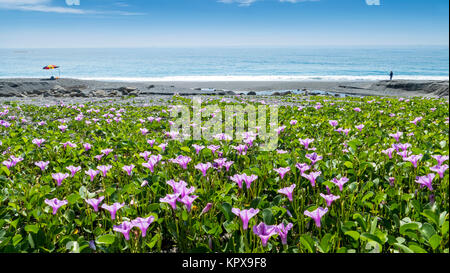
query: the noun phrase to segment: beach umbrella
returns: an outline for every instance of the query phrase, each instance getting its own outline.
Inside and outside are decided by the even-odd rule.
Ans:
[[[59,69],[59,66],[53,65],[48,65],[42,68],[45,70],[47,70]],[[59,72],[59,77],[60,75],[60,71],[58,70]],[[53,72],[52,75],[53,77]]]

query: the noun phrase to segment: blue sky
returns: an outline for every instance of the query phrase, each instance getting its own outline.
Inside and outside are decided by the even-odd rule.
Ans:
[[[214,46],[298,46],[421,45],[449,45],[449,0],[379,0],[380,5],[369,5],[365,2],[377,2],[377,0],[141,0],[0,0],[0,48],[81,47],[155,47]]]

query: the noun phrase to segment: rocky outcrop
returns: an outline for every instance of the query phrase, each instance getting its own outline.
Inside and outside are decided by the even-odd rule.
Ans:
[[[449,81],[413,81],[399,80],[397,81],[381,81],[373,84],[369,89],[374,90],[384,90],[389,92],[391,90],[399,90],[409,92],[418,92],[436,96],[440,97],[444,97],[449,96]]]

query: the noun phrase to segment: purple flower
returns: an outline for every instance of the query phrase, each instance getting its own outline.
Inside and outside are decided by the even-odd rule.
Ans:
[[[416,178],[416,183],[420,184],[420,186],[422,189],[425,185],[431,191],[433,191],[432,184],[433,179],[435,178],[435,174],[433,173],[431,173],[425,176],[417,177]]]
[[[146,218],[136,218],[136,219],[131,221],[131,223],[134,227],[138,227],[141,231],[142,232],[141,236],[144,237],[146,236],[146,232],[149,226],[154,222],[155,218],[154,216],[150,216]]]
[[[361,132],[364,127],[365,127],[364,124],[361,124],[354,127],[356,128]]]
[[[101,150],[101,153],[107,156],[114,150],[112,149],[105,149]]]
[[[104,200],[104,196],[102,196],[96,199],[89,199],[85,200],[87,203],[93,207],[95,212],[98,212],[98,207],[100,203]]]
[[[196,151],[196,154],[199,155],[200,151],[205,148],[205,146],[194,144],[191,146],[194,147]]]
[[[36,145],[40,148],[42,144],[47,140],[43,139],[34,139],[33,138],[32,143]]]
[[[243,189],[242,188],[242,183],[244,179],[242,175],[240,174],[235,174],[235,175],[230,177],[230,181],[231,180],[236,183],[238,184],[239,188]]]
[[[68,175],[70,174],[57,173],[56,174],[52,174],[52,178],[57,182],[57,186],[61,186],[62,181],[70,176]]]
[[[318,155],[318,154],[314,152],[315,153],[309,154],[307,154],[304,156],[310,160],[312,165],[313,165],[317,162],[323,159],[323,157]]]
[[[202,211],[200,215],[202,215],[206,213],[211,209],[213,205],[212,203],[208,203]]]
[[[415,169],[416,168],[417,168],[418,161],[420,161],[422,159],[423,155],[421,154],[417,155],[413,155],[403,159],[406,161],[408,161],[412,163]]]
[[[204,164],[206,163],[200,163],[195,166],[195,169],[197,169],[201,171],[204,177],[206,177],[207,174],[207,170],[212,167],[212,165],[209,161],[208,163]]]
[[[361,109],[357,107],[357,108],[352,109],[356,112],[361,112]]]
[[[103,177],[106,177],[107,173],[112,167],[111,165],[104,166],[102,165],[103,166],[99,166],[96,168],[100,171],[101,171]]]
[[[389,159],[392,159],[392,155],[395,150],[394,148],[389,148],[387,149],[382,151],[382,153],[383,153],[389,156]]]
[[[38,162],[33,163],[43,171],[46,169],[49,163],[49,161],[42,161]]]
[[[293,226],[293,224],[292,223],[288,223],[285,227],[284,223],[282,223],[276,226],[276,230],[282,241],[282,244],[285,245],[287,244],[287,235],[289,231]]]
[[[147,140],[147,142],[152,148],[154,144],[155,144],[156,140],[152,139],[153,140]]]
[[[183,156],[181,155],[174,159],[170,159],[171,162],[174,163],[179,164],[183,169],[187,169],[187,165],[191,160],[191,158],[187,156]]]
[[[111,219],[114,220],[116,215],[116,212],[123,207],[124,207],[125,203],[114,203],[114,204],[110,206],[111,205],[104,204],[100,207],[102,208],[109,211],[111,215]]]
[[[291,170],[290,167],[283,168],[281,167],[277,169],[274,169],[274,171],[278,172],[278,173],[280,176],[282,180],[286,174]]]
[[[154,172],[154,168],[158,162],[162,159],[162,156],[160,155],[154,156],[156,155],[151,155],[148,162],[146,162],[142,163],[142,166],[148,168],[152,173]]]
[[[334,120],[329,120],[329,124],[334,127],[338,126],[338,121]]]
[[[293,201],[293,190],[295,189],[296,185],[297,184],[294,184],[289,187],[288,187],[278,190],[278,194],[279,193],[286,195],[291,202]]]
[[[151,156],[151,152],[147,151],[145,151],[139,154],[139,155],[144,158],[145,161],[148,161],[148,157]]]
[[[235,161],[227,161],[226,163],[225,161],[224,167],[225,167],[227,172],[228,172],[232,164],[233,166],[234,162]]]
[[[100,173],[98,172],[100,171],[90,169],[87,171],[85,171],[85,175],[86,174],[90,176],[90,180],[91,182],[93,181],[95,176]]]
[[[449,160],[449,156],[447,155],[432,155],[433,158],[437,160],[438,164],[438,166],[441,166],[445,161]]]
[[[389,180],[390,186],[394,186],[395,178],[393,177],[389,177]]]
[[[175,193],[173,194],[167,194],[164,198],[160,198],[160,202],[165,203],[169,203],[174,210],[176,209],[176,204],[177,200],[180,195],[179,193]]]
[[[438,173],[441,179],[445,176],[444,175],[445,171],[449,168],[449,165],[445,164],[446,165],[440,165],[440,166],[438,165],[431,167],[430,168],[431,171]]]
[[[307,179],[311,182],[312,187],[315,187],[315,183],[317,178],[321,175],[321,171],[317,171],[319,172],[312,172],[309,174],[302,174],[302,178],[303,177]]]
[[[300,144],[302,144],[306,150],[307,148],[308,150],[309,145],[314,141],[314,139],[310,139],[306,138],[308,139],[299,139]]]
[[[389,134],[389,136],[394,138],[398,143],[400,138],[403,134],[403,132],[398,132],[394,134]]]
[[[185,195],[185,196],[181,198],[180,197],[178,201],[182,203],[186,206],[188,212],[190,212],[192,205],[193,201],[199,197],[195,195]]]
[[[122,168],[130,177],[132,174],[132,170],[134,169],[135,165],[132,164],[128,166],[123,166]]]
[[[85,151],[89,151],[92,147],[92,145],[88,143],[84,143],[83,146],[85,150]]]
[[[403,160],[407,160],[405,159],[407,158],[412,154],[411,152],[406,150],[407,151],[397,152],[398,155],[402,156]]]
[[[418,117],[412,121],[410,122],[413,123],[414,125],[418,125],[416,124],[421,121],[423,118],[422,117]]]
[[[52,207],[53,211],[53,215],[55,215],[60,207],[65,205],[69,203],[68,202],[67,200],[63,200],[61,201],[56,198],[52,199],[45,199],[45,203],[51,207]]]
[[[115,224],[113,227],[113,229],[114,231],[122,233],[127,241],[130,239],[129,236],[129,234],[131,230],[134,226],[131,222],[127,221],[125,221],[121,224],[116,226]]]
[[[235,215],[240,217],[243,223],[243,229],[246,230],[248,229],[248,224],[249,220],[257,214],[259,213],[259,209],[254,209],[252,208],[248,210],[241,210],[237,208],[232,208],[232,213],[236,214]]]
[[[297,163],[296,166],[300,171],[301,173],[301,175],[303,175],[305,171],[311,170],[310,169],[310,168],[308,164],[304,163]]]
[[[3,161],[2,164],[4,165],[9,169],[14,166],[15,166],[14,162],[12,161]]]
[[[267,225],[263,222],[262,222],[258,225],[253,226],[253,233],[259,236],[261,240],[263,247],[266,247],[268,241],[270,237],[276,234],[277,234],[278,229],[277,226],[269,225]]]
[[[73,178],[77,172],[81,170],[81,167],[80,166],[76,167],[74,166],[70,166],[65,168],[70,171],[72,176]]]
[[[258,176],[253,174],[249,176],[245,173],[241,175],[247,187],[247,189],[250,189],[251,185],[258,177]]]
[[[315,210],[311,212],[307,210],[304,213],[304,215],[310,217],[314,220],[317,227],[320,228],[321,226],[321,218],[328,212],[328,208],[322,208],[320,207]]]
[[[64,125],[61,125],[57,127],[63,132],[68,128],[68,127]]]
[[[322,193],[320,193],[320,196],[325,199],[326,202],[328,207],[330,207],[333,201],[334,201],[340,198],[340,196],[336,196],[332,194],[328,194],[326,195]]]
[[[221,148],[219,147],[221,146],[215,145],[209,145],[207,148],[211,150],[212,154],[215,155],[216,151]]]
[[[350,180],[346,177],[343,177],[338,180],[337,178],[333,178],[333,180],[331,182],[338,186],[341,192],[343,189],[344,184],[348,182]]]
[[[248,149],[247,145],[240,144],[242,145],[235,146],[234,149],[237,150],[239,155],[246,155]]]
[[[157,146],[162,149],[163,153],[164,152],[168,144],[166,143],[162,143],[159,145]]]

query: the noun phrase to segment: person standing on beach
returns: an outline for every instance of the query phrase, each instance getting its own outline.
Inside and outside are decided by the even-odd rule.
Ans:
[[[393,72],[392,70],[390,73],[390,81],[392,81],[394,73]]]

